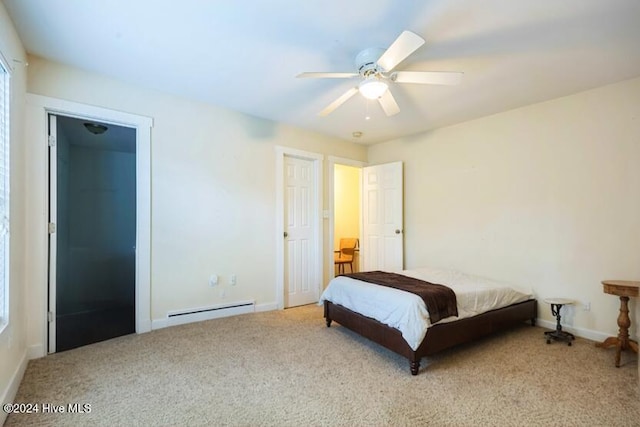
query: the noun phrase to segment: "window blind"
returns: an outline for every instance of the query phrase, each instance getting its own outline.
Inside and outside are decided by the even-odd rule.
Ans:
[[[10,123],[9,121],[10,99],[9,73],[1,60],[0,63],[0,327],[6,324],[8,320],[9,264],[9,191],[10,187],[9,172],[10,159],[9,150]]]

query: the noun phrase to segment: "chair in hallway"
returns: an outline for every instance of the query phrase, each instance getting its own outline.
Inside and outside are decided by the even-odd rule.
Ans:
[[[335,251],[334,264],[338,266],[338,274],[345,274],[345,265],[349,264],[350,268],[350,272],[353,272],[353,264],[355,251],[358,246],[359,242],[358,238],[340,238],[340,247],[339,251]]]

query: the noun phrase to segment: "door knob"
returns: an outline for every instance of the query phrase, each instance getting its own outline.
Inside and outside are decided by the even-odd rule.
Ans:
[[[288,233],[286,231],[283,233],[284,237],[284,238],[288,237]]]
[[[401,230],[397,229],[395,230],[395,234],[401,234]]]

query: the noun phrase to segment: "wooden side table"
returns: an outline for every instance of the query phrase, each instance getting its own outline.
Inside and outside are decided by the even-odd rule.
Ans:
[[[620,358],[622,350],[630,349],[638,354],[638,343],[629,339],[629,329],[631,322],[629,315],[628,305],[629,297],[639,297],[640,281],[610,280],[602,281],[604,293],[620,296],[620,308],[617,323],[619,327],[619,332],[617,337],[610,337],[601,343],[597,343],[595,347],[606,348],[614,346],[616,347],[615,367],[620,367]]]
[[[551,298],[547,299],[544,299],[544,302],[550,304],[552,315],[556,317],[557,324],[555,331],[548,331],[544,332],[547,339],[547,344],[550,344],[552,339],[555,341],[559,340],[568,342],[568,346],[571,346],[572,341],[575,340],[575,336],[568,332],[562,330],[560,312],[563,305],[569,305],[574,303],[573,300],[561,298]]]

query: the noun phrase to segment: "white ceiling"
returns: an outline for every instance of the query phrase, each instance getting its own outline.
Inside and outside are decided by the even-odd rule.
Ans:
[[[83,1],[61,0],[3,0],[28,53],[137,84],[345,139],[368,144],[405,136],[640,76],[640,1],[636,0],[347,0],[178,0],[101,0]],[[294,78],[302,71],[334,71],[355,72],[354,59],[358,52],[369,47],[387,48],[403,30],[411,30],[426,39],[426,43],[395,70],[464,71],[460,86],[393,84],[391,89],[402,112],[387,118],[376,101],[367,101],[358,94],[325,118],[316,114],[357,82],[352,80]],[[361,139],[352,138],[353,131],[363,132]]]

